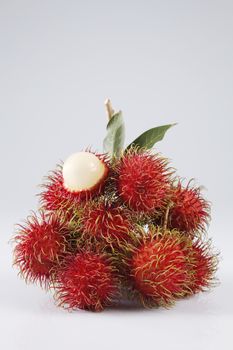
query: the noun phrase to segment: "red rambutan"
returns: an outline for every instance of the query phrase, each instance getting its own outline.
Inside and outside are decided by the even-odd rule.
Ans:
[[[87,204],[81,217],[82,226],[84,234],[93,237],[99,238],[101,237],[105,239],[109,242],[118,241],[119,243],[124,240],[128,241],[129,237],[128,233],[132,228],[132,223],[127,214],[126,215],[127,211],[120,207],[106,203],[100,202],[90,204],[90,203]]]
[[[203,242],[198,238],[186,252],[188,258],[190,269],[192,273],[190,282],[189,287],[192,294],[207,290],[214,285],[213,280],[214,282],[214,275],[217,269],[218,261],[217,254],[214,254],[211,250],[211,241]]]
[[[57,292],[56,294],[59,305],[69,309],[84,309],[96,311],[100,311],[106,306],[110,305],[118,294],[118,284],[115,273],[115,269],[109,257],[102,253],[102,254],[90,252],[82,252],[73,257],[68,260],[64,268],[60,270],[57,276],[57,287],[56,285]]]
[[[19,268],[21,274],[26,281],[33,282],[38,282],[45,287],[49,282],[53,270],[59,263],[67,253],[67,237],[69,233],[64,222],[62,217],[52,213],[47,215],[42,212],[39,218],[34,214],[29,218],[24,226],[20,224],[18,232],[15,238],[16,244],[14,251],[15,259],[15,263]]]
[[[206,242],[201,240],[210,217],[210,204],[202,197],[201,188],[188,185],[184,187],[179,177],[174,179],[174,170],[170,167],[167,159],[153,152],[152,148],[174,124],[169,124],[151,128],[139,136],[128,146],[124,149],[125,128],[121,111],[115,113],[108,98],[105,103],[108,116],[108,122],[103,146],[105,154],[98,154],[89,149],[72,154],[48,176],[44,184],[40,196],[41,208],[38,215],[33,213],[17,231],[15,236],[14,263],[25,281],[38,283],[43,287],[54,290],[56,304],[69,310],[81,309],[99,311],[116,302],[125,302],[127,298],[136,304],[140,302],[145,307],[161,306],[168,307],[182,297],[189,296],[213,286],[218,261],[217,256],[210,250],[210,241]]]
[[[187,284],[190,278],[187,266],[187,260],[182,248],[185,238],[180,235],[178,231],[168,231],[164,233],[160,233],[159,228],[154,231],[150,231],[144,234],[143,238],[137,248],[133,248],[133,253],[127,264],[130,269],[130,275],[132,279],[134,288],[140,293],[141,299],[144,304],[156,304],[164,306],[168,306],[172,304],[175,299],[187,293]]]
[[[200,188],[192,188],[188,186],[183,189],[180,182],[177,187],[173,187],[171,191],[171,202],[172,204],[169,212],[168,225],[170,228],[174,228],[180,231],[184,232],[193,233],[199,230],[203,231],[205,227],[208,222],[210,208],[208,202],[202,197],[200,192]]]
[[[54,171],[47,177],[48,181],[42,186],[46,189],[40,194],[43,207],[48,210],[56,210],[71,211],[79,206],[80,202],[88,200],[101,193],[105,184],[107,176],[108,176],[109,168],[107,159],[105,155],[97,154],[90,152],[79,152],[78,155],[90,155],[95,157],[99,163],[94,167],[91,159],[88,163],[90,176],[89,185],[92,181],[92,186],[90,187],[74,190],[75,182],[83,186],[85,182],[85,178],[88,178],[88,168],[84,173],[85,167],[79,174],[79,169],[82,168],[82,163],[83,159],[75,158],[67,161],[68,163],[58,167],[58,169]],[[101,166],[101,178],[97,172],[97,182],[94,183],[95,176],[94,172],[98,166]],[[64,182],[64,174],[66,177],[66,182],[71,186],[72,184],[72,189],[69,189],[67,184],[66,186]],[[64,166],[66,166],[65,175],[64,172]],[[76,156],[77,154],[72,155]]]
[[[133,151],[131,150],[124,156],[122,158],[116,168],[119,177],[117,185],[119,194],[125,203],[133,210],[138,211],[136,212],[150,213],[163,207],[168,190],[168,186],[170,174],[167,168],[167,161],[154,154],[144,151],[137,150]]]

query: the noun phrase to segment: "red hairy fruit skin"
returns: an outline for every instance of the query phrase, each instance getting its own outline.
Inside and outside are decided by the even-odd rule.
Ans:
[[[145,213],[150,213],[163,207],[168,191],[168,186],[171,173],[169,173],[166,160],[161,158],[157,155],[151,154],[147,151],[134,150],[136,151],[130,151],[124,156],[122,158],[116,169],[118,174],[118,183],[117,183],[119,195],[130,208],[135,211]]]
[[[192,278],[189,287],[192,293],[192,294],[207,290],[213,286],[214,286],[214,281],[218,263],[218,254],[213,253],[211,250],[211,241],[203,242],[198,238],[186,252],[190,266],[190,270],[192,271]]]
[[[132,228],[132,223],[129,218],[126,214],[126,210],[118,206],[105,203],[97,203],[87,204],[84,210],[81,221],[82,221],[83,233],[91,237],[101,238],[101,237],[105,239],[109,242],[116,241],[120,242],[129,240],[129,232]]]
[[[34,214],[29,218],[24,226],[19,226],[19,230],[15,238],[16,244],[14,251],[15,263],[19,268],[22,276],[28,282],[39,282],[41,286],[47,287],[53,271],[56,268],[67,253],[67,238],[69,233],[64,221],[59,215],[52,213],[47,215],[41,212],[40,218]]]
[[[173,303],[175,299],[187,294],[187,285],[190,279],[187,264],[187,259],[183,251],[182,244],[184,243],[180,234],[174,231],[173,233],[167,232],[167,234],[154,236],[153,233],[148,232],[148,237],[142,241],[133,254],[129,264],[131,271],[131,277],[133,280],[134,287],[141,293],[142,301],[144,297],[150,299],[152,304],[154,303],[163,306],[169,306]]]
[[[71,212],[72,216],[72,210],[78,208],[81,202],[87,201],[98,195],[103,191],[109,172],[109,166],[107,157],[103,154],[94,154],[105,164],[105,172],[100,182],[99,182],[94,186],[91,189],[79,191],[70,191],[65,188],[63,179],[62,170],[62,166],[59,166],[57,170],[53,171],[47,178],[47,183],[43,184],[44,190],[40,195],[43,207],[47,210],[62,210],[67,212]]]
[[[172,207],[170,207],[168,224],[170,228],[174,228],[180,231],[189,233],[193,233],[199,230],[203,231],[208,223],[210,207],[207,201],[202,197],[200,192],[200,188],[193,188],[188,186],[183,188],[179,182],[177,188],[172,188],[171,193],[171,197]]]
[[[118,285],[115,273],[116,272],[109,258],[103,254],[99,254],[91,252],[82,252],[69,259],[65,267],[58,273],[57,280],[57,298],[60,306],[70,309],[85,309],[95,311],[100,311],[105,307],[111,304],[118,293]]]

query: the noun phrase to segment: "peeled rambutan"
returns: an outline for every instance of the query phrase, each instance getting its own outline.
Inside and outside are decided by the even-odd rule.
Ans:
[[[124,240],[129,241],[129,232],[132,228],[132,223],[129,217],[129,214],[127,210],[122,208],[119,206],[105,202],[96,202],[91,204],[88,202],[81,216],[82,228],[85,235],[92,237],[99,238],[103,238],[110,242],[118,241],[119,243]]]
[[[192,278],[191,279],[189,284],[189,288],[192,294],[207,290],[214,285],[214,276],[217,269],[218,261],[218,254],[212,252],[211,247],[211,241],[203,242],[199,239],[197,239],[185,253],[187,255]]]
[[[172,205],[169,211],[168,226],[176,229],[183,232],[192,233],[199,230],[203,231],[205,227],[208,222],[210,208],[208,203],[201,195],[200,188],[193,188],[188,185],[187,187],[182,187],[181,183],[179,183],[178,186],[171,188],[171,201]]]
[[[184,239],[177,231],[168,231],[162,234],[158,227],[154,231],[150,231],[144,234],[142,239],[133,250],[133,253],[129,259],[127,264],[130,270],[130,275],[133,283],[133,287],[139,292],[142,302],[149,305],[155,304],[165,306],[170,306],[174,301],[174,300],[187,293],[187,285],[190,278],[187,266],[187,259],[183,251]]]
[[[26,281],[33,282],[38,282],[43,286],[47,286],[53,271],[56,268],[67,253],[67,239],[69,232],[62,217],[54,213],[46,214],[42,212],[39,217],[34,214],[30,217],[28,219],[25,225],[20,225],[15,239],[16,245],[14,250],[15,264],[19,267],[21,275]]]
[[[66,265],[58,272],[57,279],[56,294],[59,305],[69,309],[84,309],[98,311],[111,304],[118,294],[118,282],[116,276],[116,270],[112,263],[110,258],[106,254],[102,253],[101,254],[87,251],[88,252],[82,252],[73,257],[68,259]]]
[[[48,210],[56,210],[71,211],[79,206],[80,202],[89,200],[102,192],[109,171],[108,160],[104,154],[95,154],[91,152],[79,152],[69,157],[65,163],[47,177],[48,181],[43,185],[44,189],[40,196],[43,207]]]
[[[119,163],[116,167],[116,171],[118,175],[117,184],[119,194],[122,199],[129,207],[129,208],[138,212],[150,213],[163,207],[168,190],[168,186],[171,173],[170,174],[167,165],[167,161],[156,154],[152,154],[147,151],[142,151],[137,149],[132,151],[130,151],[122,157]]]

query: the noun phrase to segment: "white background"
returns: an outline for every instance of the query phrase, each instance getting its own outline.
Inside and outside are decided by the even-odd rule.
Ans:
[[[104,1],[54,0],[26,1],[0,0],[0,213],[0,348],[5,350],[58,349],[116,349],[120,348],[141,349],[232,349],[233,303],[232,220],[233,172],[232,168],[233,68],[233,2],[225,0]],[[14,224],[25,218],[31,209],[36,209],[38,188],[43,176],[58,162],[74,152],[90,146],[101,151],[107,121],[103,104],[106,97],[111,97],[115,107],[123,110],[127,129],[127,143],[131,141],[143,131],[151,127],[172,122],[178,122],[177,126],[169,130],[164,141],[158,144],[157,149],[171,159],[171,163],[182,177],[195,178],[208,189],[204,193],[213,204],[212,221],[209,231],[215,246],[222,252],[219,272],[220,286],[211,292],[180,302],[172,310],[141,310],[130,308],[111,309],[97,314],[80,311],[69,313],[55,307],[51,295],[34,286],[26,286],[12,267],[12,246],[8,243],[14,232]]]

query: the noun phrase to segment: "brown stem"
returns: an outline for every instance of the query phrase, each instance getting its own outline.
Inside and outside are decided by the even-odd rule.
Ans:
[[[169,213],[170,209],[172,206],[173,205],[172,202],[169,202],[167,206],[164,219],[163,230],[165,232],[167,228],[168,220]]]
[[[113,111],[112,105],[110,99],[106,99],[105,104],[106,109],[108,116],[109,120],[111,119],[114,114],[114,109]]]

